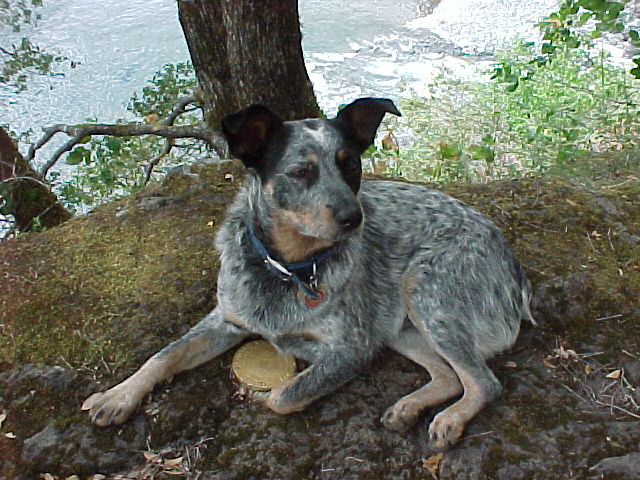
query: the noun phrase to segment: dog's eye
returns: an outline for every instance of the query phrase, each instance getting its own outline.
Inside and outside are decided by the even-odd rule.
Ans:
[[[310,176],[310,172],[311,172],[310,168],[307,166],[302,165],[293,168],[287,171],[286,175],[292,178],[299,179],[304,179]]]

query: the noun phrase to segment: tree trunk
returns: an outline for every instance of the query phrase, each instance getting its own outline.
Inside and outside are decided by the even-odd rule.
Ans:
[[[0,193],[4,200],[3,213],[14,215],[16,228],[20,231],[27,231],[33,229],[35,219],[38,219],[39,226],[49,228],[56,226],[71,218],[72,214],[65,209],[59,202],[55,194],[51,192],[47,185],[42,182],[40,177],[24,159],[17,149],[12,138],[0,127]]]
[[[220,119],[248,104],[259,103],[266,105],[288,120],[312,117],[317,117],[320,113],[304,63],[301,45],[301,37],[297,5],[297,0],[282,0],[271,2],[252,0],[178,0],[180,19],[200,86],[206,121],[214,128],[218,128]]]

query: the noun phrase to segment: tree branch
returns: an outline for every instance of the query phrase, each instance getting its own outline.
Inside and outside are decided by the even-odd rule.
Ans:
[[[222,140],[219,134],[211,129],[206,125],[186,125],[174,126],[147,124],[88,124],[76,126],[60,124],[43,129],[45,134],[41,140],[37,142],[28,158],[32,159],[36,150],[44,145],[57,133],[65,133],[72,138],[57,149],[53,154],[51,158],[42,168],[39,173],[43,179],[51,168],[63,154],[69,151],[85,137],[96,135],[106,135],[120,137],[151,135],[156,135],[171,139],[184,138],[193,138],[204,141],[217,151]]]
[[[164,121],[165,126],[172,126],[178,116],[185,112],[187,106],[192,103],[198,101],[194,93],[192,95],[181,98],[173,110]],[[154,168],[162,159],[170,153],[172,148],[174,145],[174,139],[168,138],[162,152],[152,158],[146,170],[146,174],[144,184],[146,185],[149,181]]]

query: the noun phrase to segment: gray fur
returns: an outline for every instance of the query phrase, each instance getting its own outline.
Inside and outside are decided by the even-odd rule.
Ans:
[[[341,130],[329,121],[316,119],[284,123],[282,129],[288,141],[267,173],[250,170],[245,183],[230,208],[216,242],[221,257],[217,308],[190,332],[151,358],[173,355],[170,373],[195,366],[194,357],[201,356],[202,362],[220,353],[221,345],[231,347],[250,334],[259,334],[282,351],[310,362],[310,367],[263,398],[270,409],[283,414],[301,409],[313,401],[333,391],[363,371],[384,346],[390,346],[429,369],[434,382],[399,401],[386,412],[382,420],[387,427],[400,430],[414,422],[422,408],[433,405],[430,399],[438,397],[440,401],[459,394],[461,383],[465,393],[461,400],[435,418],[430,430],[433,445],[442,449],[458,440],[465,423],[500,392],[500,386],[484,360],[514,345],[522,318],[529,317],[530,285],[499,229],[483,215],[446,194],[412,184],[383,181],[363,181],[357,194],[343,180],[335,159],[343,140]],[[254,251],[247,236],[247,222],[253,222],[268,241],[274,214],[286,201],[288,207],[311,211],[315,206],[331,206],[334,216],[340,216],[339,208],[362,208],[364,223],[352,231],[323,232],[333,245],[329,257],[318,266],[318,275],[327,299],[312,309],[301,301],[296,286],[271,274]],[[118,423],[126,418],[116,396],[107,392],[90,397],[85,404],[97,424]],[[286,170],[312,159],[319,173],[303,192],[286,174]],[[197,353],[176,355],[180,342],[189,344],[194,337],[201,339]],[[266,192],[265,184],[278,189],[278,195]],[[137,402],[146,392],[136,391]]]

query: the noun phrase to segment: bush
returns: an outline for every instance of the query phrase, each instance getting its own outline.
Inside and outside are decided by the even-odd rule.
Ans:
[[[640,84],[623,69],[608,62],[604,50],[595,55],[585,50],[566,47],[555,55],[554,60],[528,77],[527,73],[534,55],[534,45],[519,42],[511,49],[498,53],[496,59],[501,68],[511,69],[520,79],[518,88],[505,88],[504,84],[490,79],[491,72],[485,72],[480,81],[457,78],[445,70],[429,85],[430,95],[421,97],[409,92],[408,98],[400,101],[402,112],[411,131],[411,141],[396,153],[386,154],[394,173],[410,178],[437,182],[466,181],[482,181],[505,176],[538,174],[546,171],[568,169],[588,153],[625,149],[637,151],[640,126]]]
[[[85,144],[77,145],[66,157],[66,164],[75,167],[63,176],[58,172],[52,172],[51,177],[55,191],[66,207],[72,210],[84,210],[114,198],[133,193],[143,187],[146,177],[146,170],[150,161],[162,153],[168,140],[152,135],[137,137],[99,137],[87,138]],[[137,122],[157,122],[165,118],[175,106],[179,97],[191,94],[197,85],[192,65],[188,62],[176,64],[166,64],[153,77],[140,93],[134,93],[126,109],[134,115]],[[170,154],[162,158],[162,166],[154,170],[154,176],[159,177],[167,168],[189,160],[189,158],[205,150],[204,146],[197,141],[177,140]],[[176,119],[175,124],[195,124],[202,120],[199,109],[192,112],[183,114]],[[119,119],[116,123],[131,123],[130,120]]]

